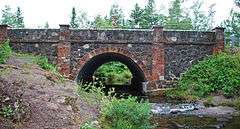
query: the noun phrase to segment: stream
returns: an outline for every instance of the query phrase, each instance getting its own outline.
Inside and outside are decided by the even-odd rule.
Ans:
[[[154,116],[152,120],[155,129],[240,129],[240,116],[234,108],[221,106],[215,107],[205,107],[203,104],[199,103],[181,103],[177,104],[169,103],[153,103],[152,110]]]

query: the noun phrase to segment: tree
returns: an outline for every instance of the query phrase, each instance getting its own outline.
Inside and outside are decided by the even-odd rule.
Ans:
[[[78,28],[79,26],[77,19],[77,17],[75,7],[73,7],[72,10],[71,17],[70,26],[73,28]]]
[[[226,29],[227,32],[230,32],[234,34],[239,35],[240,33],[240,21],[239,23],[240,19],[240,11],[238,10],[236,10],[232,9],[230,13],[229,18],[222,23],[222,24]],[[239,7],[240,7],[240,0],[235,0],[235,4]]]
[[[77,23],[79,26],[79,28],[90,28],[90,23],[91,23],[88,19],[87,13],[83,11],[79,11],[77,17]]]
[[[144,28],[149,28],[153,26],[154,25],[158,24],[159,17],[157,13],[156,12],[155,5],[155,1],[153,0],[148,0],[148,4],[145,6],[142,16],[143,14],[142,18],[144,19],[140,22],[140,26]]]
[[[129,21],[131,26],[133,27],[137,26],[143,28],[149,28],[153,26],[154,25],[159,24],[163,25],[164,24],[165,16],[161,14],[158,14],[155,8],[155,1],[153,0],[149,0],[147,4],[143,9],[138,6],[138,4],[136,4],[134,9],[132,11],[130,17],[131,19]]]
[[[181,29],[183,30],[192,29],[192,28],[191,17],[190,19],[189,14],[185,14],[185,15],[184,17],[183,10],[181,8],[182,1],[180,0],[174,0],[172,3],[170,8],[169,9],[169,16],[167,18],[165,27],[168,29]]]
[[[110,20],[109,22],[109,18],[108,20],[107,16],[104,18],[101,17],[101,15],[97,15],[94,19],[93,23],[92,21],[92,26],[95,28],[112,28],[112,24]]]
[[[112,23],[113,27],[123,27],[125,25],[124,22],[125,24],[123,12],[121,8],[120,9],[119,5],[115,4],[114,3],[111,7],[109,15],[110,16],[109,19]]]
[[[6,5],[2,11],[1,25],[2,24],[8,24],[6,25],[14,26],[14,24],[15,20],[14,15],[11,10],[10,6]]]
[[[20,7],[17,7],[17,10],[15,14],[15,19],[14,23],[16,28],[24,28],[24,23],[22,13]]]
[[[49,23],[47,21],[44,26],[45,29],[48,29],[49,27]]]
[[[24,28],[24,19],[22,15],[22,13],[20,7],[17,7],[17,11],[14,13],[12,11],[9,5],[8,7],[7,4],[4,9],[3,8],[2,13],[1,24],[6,24],[11,26],[15,28]]]
[[[141,10],[141,6],[140,8],[138,4],[135,4],[135,8],[131,11],[130,18],[132,19],[129,20],[131,28],[132,27],[137,27],[135,26],[139,27],[140,21],[141,23],[143,10],[142,8]]]
[[[195,30],[202,31],[206,31],[212,29],[213,17],[215,13],[215,11],[213,9],[214,5],[211,5],[209,9],[209,13],[207,17],[207,15],[205,15],[204,11],[201,10],[201,9],[203,2],[202,0],[200,1],[198,1],[194,2],[193,6],[191,7],[193,15],[192,13],[192,29]]]
[[[209,8],[207,20],[208,20],[208,26],[209,30],[213,28],[214,19],[215,13],[216,12],[214,8],[216,4],[215,3],[211,5],[210,4]]]
[[[230,32],[235,34],[239,34],[240,32],[239,33],[240,27],[240,21],[239,23],[240,19],[240,13],[238,11],[234,11],[233,8],[230,13],[230,15],[228,19],[223,22],[223,26],[225,27],[227,32]]]
[[[235,0],[235,4],[239,7],[240,7],[240,0]]]

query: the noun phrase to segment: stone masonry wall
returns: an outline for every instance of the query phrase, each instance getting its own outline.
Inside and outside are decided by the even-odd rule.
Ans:
[[[59,30],[57,29],[9,29],[7,35],[8,33],[8,37],[11,41],[11,45],[14,51],[15,50],[17,52],[27,53],[31,53],[39,55],[47,56],[48,57],[50,62],[56,64],[56,59],[57,55],[56,51],[56,47],[58,43],[59,35]]]
[[[136,29],[108,29],[104,30],[88,29],[70,29],[68,25],[60,25],[60,29],[13,29],[9,28],[5,25],[0,25],[0,42],[9,39],[14,50],[18,52],[28,52],[47,56],[51,62],[57,64],[61,73],[67,77],[74,79],[82,66],[78,65],[84,65],[88,59],[84,58],[91,58],[95,55],[101,53],[100,51],[106,52],[111,51],[118,52],[134,60],[140,67],[143,71],[149,83],[150,89],[154,89],[164,87],[168,87],[168,81],[172,81],[176,77],[178,77],[196,62],[209,55],[216,54],[224,49],[224,29],[219,27],[210,32],[184,31],[167,31],[163,30],[163,27],[158,26],[154,26],[153,29],[146,30]]]
[[[165,79],[168,80],[173,80],[180,76],[180,74],[184,72],[199,60],[200,60],[209,55],[212,55],[214,46],[216,42],[215,41],[215,32],[205,32],[187,31],[183,32],[179,31],[166,31],[165,34],[166,39],[165,48]]]

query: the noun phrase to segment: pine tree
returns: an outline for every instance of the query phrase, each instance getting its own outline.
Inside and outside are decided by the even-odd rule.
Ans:
[[[11,26],[15,26],[14,25],[15,20],[14,15],[11,10],[10,6],[8,6],[6,5],[2,11],[1,25],[2,24],[6,24]]]
[[[134,9],[132,11],[130,17],[131,19],[129,20],[130,24],[132,27],[137,26],[143,28],[150,28],[154,25],[161,24],[159,25],[163,25],[164,23],[165,16],[161,14],[158,14],[155,8],[155,1],[153,0],[149,0],[147,4],[143,9],[138,6],[138,4],[136,4]]]
[[[191,17],[190,19],[189,14],[185,14],[185,16],[183,15],[184,13],[182,9],[181,8],[182,1],[180,0],[174,0],[172,3],[171,7],[169,9],[169,16],[167,18],[165,27],[168,29],[178,29],[185,30],[192,29],[192,28]]]
[[[138,28],[142,18],[143,9],[141,9],[141,6],[140,8],[138,4],[135,4],[135,6],[134,10],[131,11],[130,18],[132,19],[129,20],[130,24],[131,27],[135,27],[138,26]]]
[[[22,13],[20,7],[17,7],[17,10],[15,14],[15,23],[14,23],[16,28],[24,28],[24,23],[23,19],[24,19],[22,15]]]
[[[94,19],[93,23],[92,21],[92,26],[95,28],[112,28],[112,26],[111,22],[107,17],[103,18],[102,19],[101,15],[97,15]]]
[[[155,6],[155,1],[153,0],[149,0],[147,5],[145,7],[143,11],[142,18],[144,19],[140,22],[140,26],[143,28],[148,28],[152,27],[152,26],[157,24],[158,22],[158,14],[156,13]]]
[[[112,26],[115,27],[113,26],[117,27],[123,27],[124,25],[124,17],[122,9],[118,6],[120,5],[115,4],[114,3],[111,7],[109,15],[110,16],[109,19],[112,23],[112,24],[116,24],[114,25]]]
[[[49,27],[49,23],[47,21],[44,26],[45,29],[48,29]]]
[[[72,28],[78,28],[79,26],[77,19],[77,17],[75,7],[73,7],[72,10],[71,18],[70,25]]]

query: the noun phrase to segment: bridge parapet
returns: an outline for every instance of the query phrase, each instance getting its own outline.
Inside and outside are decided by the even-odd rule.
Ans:
[[[91,43],[117,43],[115,44],[122,43],[141,44],[147,44],[152,43],[152,30],[144,30],[128,29],[130,30],[124,29],[120,29],[96,30],[91,29],[87,30],[71,30],[71,40],[72,42]]]
[[[215,44],[216,42],[215,32],[207,31],[209,32],[193,31],[164,31],[164,37],[166,38],[167,42],[167,44],[172,44],[179,45],[183,44],[199,45],[204,45],[204,44],[208,45]]]

